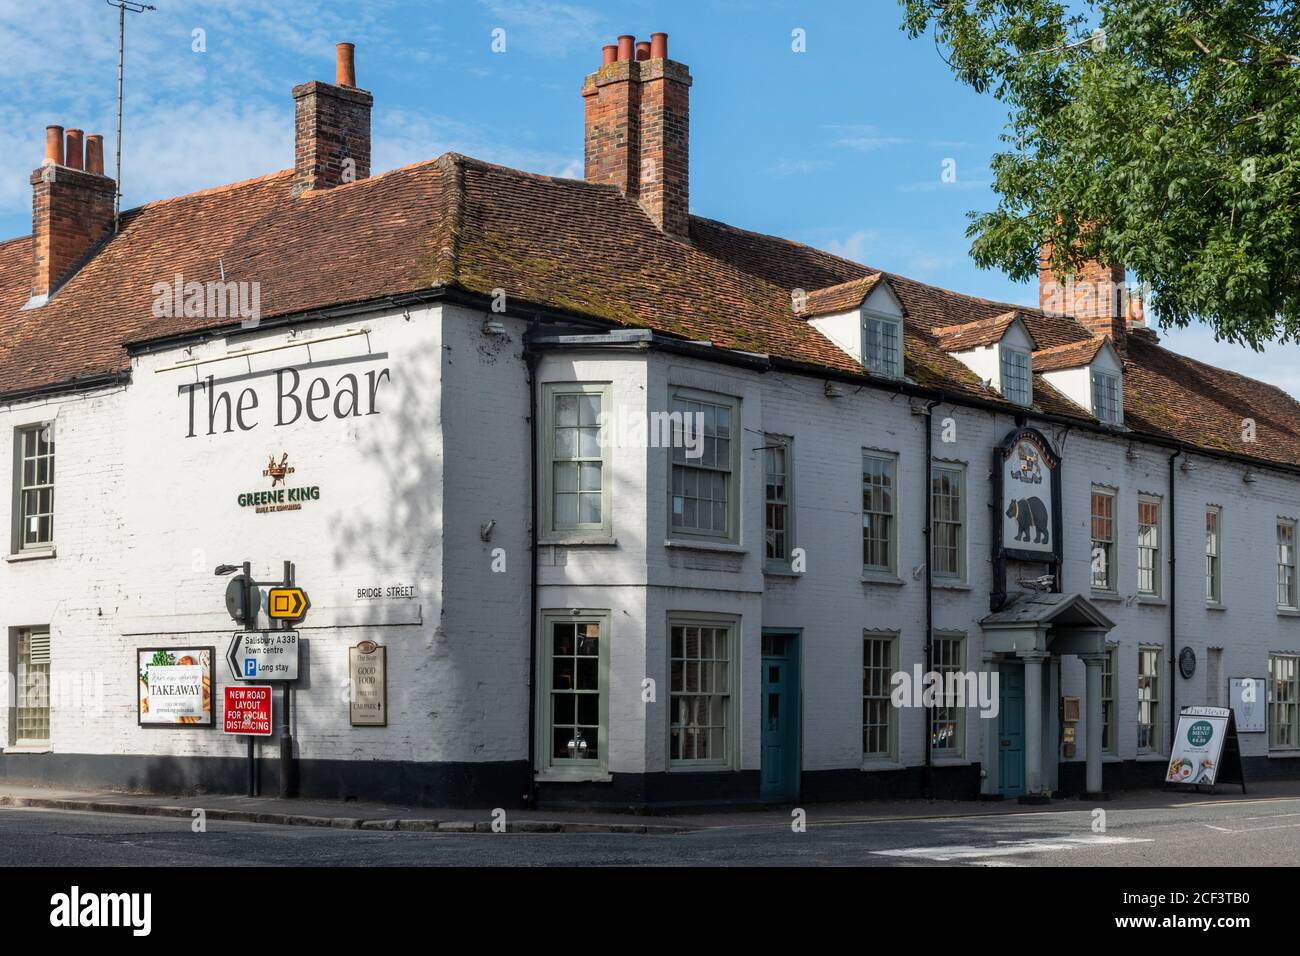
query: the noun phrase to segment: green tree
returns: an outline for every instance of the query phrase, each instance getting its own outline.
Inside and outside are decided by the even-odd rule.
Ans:
[[[998,208],[970,215],[971,254],[981,267],[998,267],[1020,281],[1036,275],[1040,243],[1051,240],[1053,265],[1063,275],[1087,259],[1124,263],[1143,286],[1162,326],[1209,323],[1218,337],[1260,349],[1268,341],[1300,341],[1300,17],[1296,0],[901,0],[905,28],[914,38],[929,32],[959,80],[1007,105],[1009,116],[1002,138],[1007,147],[991,159]]]

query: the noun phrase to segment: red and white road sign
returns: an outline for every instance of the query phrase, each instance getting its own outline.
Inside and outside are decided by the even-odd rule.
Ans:
[[[255,736],[270,736],[272,732],[272,688],[268,685],[238,685],[224,687],[224,733]]]

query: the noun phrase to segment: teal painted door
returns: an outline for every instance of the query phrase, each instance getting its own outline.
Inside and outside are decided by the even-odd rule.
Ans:
[[[798,670],[798,637],[792,634],[764,634],[763,639],[762,672],[762,739],[761,799],[773,801],[794,800],[799,794],[801,760],[800,749],[800,684]]]
[[[1024,665],[1003,663],[999,671],[999,705],[998,726],[999,762],[999,793],[1005,797],[1019,796],[1025,792],[1024,715]]]

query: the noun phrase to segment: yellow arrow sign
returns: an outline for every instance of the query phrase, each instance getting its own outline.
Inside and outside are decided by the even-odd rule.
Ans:
[[[271,619],[296,621],[302,618],[310,606],[310,602],[306,593],[300,588],[273,588],[268,591],[268,615]]]

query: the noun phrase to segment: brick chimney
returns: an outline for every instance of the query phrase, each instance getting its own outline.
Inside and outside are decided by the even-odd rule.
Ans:
[[[84,137],[80,129],[65,130],[58,125],[46,128],[46,152],[42,166],[32,173],[33,263],[30,307],[40,306],[83,264],[97,244],[112,231],[114,220],[115,181],[103,174],[103,137],[95,134]]]
[[[1085,262],[1075,275],[1059,276],[1051,271],[1052,244],[1043,242],[1039,255],[1040,308],[1049,314],[1070,315],[1098,336],[1109,336],[1117,349],[1122,352],[1125,348],[1126,268],[1122,265],[1107,265],[1094,261]]]
[[[631,35],[620,36],[617,45],[604,46],[601,69],[586,78],[582,91],[585,102],[585,180],[614,186],[637,201],[663,232],[685,239],[689,233],[689,90],[692,81],[686,65],[668,59],[667,34],[655,32],[648,43],[637,44]]]
[[[356,88],[354,44],[340,42],[336,47],[336,81],[333,85],[317,81],[308,82],[292,89],[295,102],[295,168],[292,187],[293,196],[310,190],[321,190],[369,177],[371,162],[371,115],[373,96],[369,92]]]

